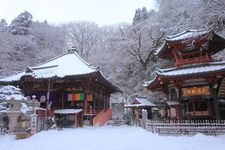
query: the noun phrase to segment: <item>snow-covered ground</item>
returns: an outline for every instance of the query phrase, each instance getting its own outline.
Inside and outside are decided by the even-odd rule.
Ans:
[[[11,135],[3,136],[5,135],[0,135],[0,149],[3,150],[167,150],[198,150],[202,149],[207,150],[225,150],[225,135],[216,137],[212,136],[207,136],[199,134],[194,136],[160,136],[149,132],[140,128],[126,126],[118,127],[106,126],[101,128],[93,127],[82,128],[72,129],[64,129],[61,131],[54,130],[44,131],[36,134],[27,139],[21,140],[15,140],[15,136]]]

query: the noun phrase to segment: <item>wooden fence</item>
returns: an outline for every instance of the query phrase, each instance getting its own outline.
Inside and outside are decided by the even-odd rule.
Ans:
[[[189,120],[184,120],[177,122],[178,121],[174,122],[156,121],[148,120],[146,123],[146,129],[151,132],[153,133],[157,133],[163,135],[193,135],[199,133],[200,133],[207,135],[220,135],[225,134],[225,120],[197,120],[193,121]]]

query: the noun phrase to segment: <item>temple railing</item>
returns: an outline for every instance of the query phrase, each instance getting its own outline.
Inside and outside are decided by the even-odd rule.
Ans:
[[[187,117],[188,115],[195,116],[211,116],[212,114],[212,112],[210,111],[189,111],[185,113]]]
[[[201,133],[207,135],[220,135],[225,134],[225,120],[184,120],[173,122],[160,121],[156,121],[148,120],[146,124],[147,130],[153,133],[156,133],[164,135],[194,135],[198,133]]]

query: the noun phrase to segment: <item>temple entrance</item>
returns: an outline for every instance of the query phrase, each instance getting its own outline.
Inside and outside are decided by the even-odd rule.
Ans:
[[[212,119],[213,115],[213,111],[212,113],[213,107],[213,99],[209,98],[209,99],[199,97],[197,98],[190,98],[184,101],[185,109],[185,117],[188,119]]]

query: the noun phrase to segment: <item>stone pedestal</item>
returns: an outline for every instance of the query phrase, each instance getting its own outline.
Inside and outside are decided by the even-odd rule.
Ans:
[[[15,132],[15,129],[17,125],[17,121],[18,117],[22,114],[21,113],[20,111],[7,111],[6,113],[9,120],[9,124],[8,125],[9,129],[9,133],[11,133]]]

